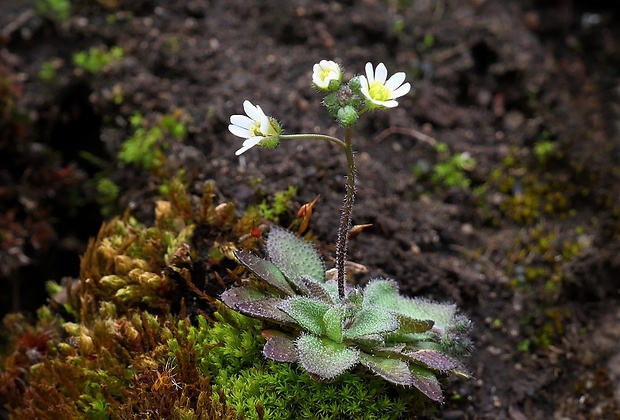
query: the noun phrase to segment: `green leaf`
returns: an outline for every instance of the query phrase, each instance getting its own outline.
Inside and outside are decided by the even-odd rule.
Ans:
[[[294,291],[290,286],[283,273],[271,262],[263,259],[250,252],[243,250],[239,251],[235,251],[234,254],[238,260],[260,278],[283,293],[289,296],[295,295]]]
[[[374,307],[369,308],[363,308],[356,313],[350,326],[344,330],[344,337],[347,339],[353,339],[371,335],[395,331],[399,326],[396,317],[391,313],[382,309]]]
[[[282,335],[275,335],[269,338],[263,349],[263,354],[269,359],[280,362],[290,362],[288,363],[296,362],[298,358],[297,350],[294,341],[289,338]]]
[[[398,312],[415,319],[426,320],[430,320],[434,321],[434,328],[443,331],[445,328],[453,323],[456,312],[456,306],[453,304],[442,304],[419,298],[414,299],[405,297],[399,297],[398,301]]]
[[[396,333],[401,334],[417,333],[421,333],[430,330],[434,325],[434,321],[427,319],[422,320],[420,319],[415,319],[403,314],[396,314],[399,324],[399,328]]]
[[[342,342],[343,334],[343,325],[345,314],[345,308],[339,305],[337,306],[332,306],[325,314],[323,318],[325,329],[325,333],[328,337],[337,342]]]
[[[323,320],[325,313],[329,310],[329,305],[319,300],[306,297],[292,297],[281,302],[279,308],[287,314],[299,324],[304,329],[317,335],[322,335],[325,331],[325,326]]]
[[[443,395],[440,384],[435,375],[431,370],[420,366],[410,365],[410,370],[413,377],[413,385],[419,390],[433,401],[443,402]]]
[[[327,338],[321,338],[305,334],[299,337],[296,342],[296,346],[298,350],[299,360],[304,369],[322,379],[330,379],[338,376],[355,365],[359,362],[359,350],[348,347],[341,343],[337,343]]]
[[[274,225],[269,234],[267,241],[267,249],[269,256],[272,261],[284,274],[291,281],[300,279],[302,276],[306,275],[319,282],[325,282],[325,269],[322,261],[314,246],[300,238],[291,232]]]
[[[386,279],[371,279],[364,289],[364,297],[363,304],[365,307],[372,306],[378,306],[383,308],[396,310],[398,307],[398,299],[399,293],[397,284],[395,281]]]
[[[387,358],[375,356],[362,352],[360,354],[360,362],[370,370],[388,381],[398,385],[402,385],[409,386],[413,385],[414,378],[406,362],[402,360],[394,358]]]

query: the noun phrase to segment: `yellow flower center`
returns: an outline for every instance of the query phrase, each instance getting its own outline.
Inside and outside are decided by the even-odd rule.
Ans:
[[[382,82],[378,81],[373,81],[369,86],[369,93],[370,97],[377,101],[386,101],[391,99],[391,92]]]
[[[250,136],[252,137],[259,136],[263,136],[263,134],[261,131],[261,124],[259,121],[255,121],[253,125],[249,128]]]
[[[322,69],[320,73],[320,79],[324,81],[329,77],[332,71],[329,69]]]

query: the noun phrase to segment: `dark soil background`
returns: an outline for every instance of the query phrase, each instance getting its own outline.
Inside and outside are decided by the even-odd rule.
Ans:
[[[474,380],[449,379],[446,384],[447,401],[435,415],[439,418],[537,419],[620,418],[620,220],[620,46],[620,3],[607,1],[393,0],[340,1],[148,0],[74,0],[70,18],[63,22],[37,14],[35,1],[0,0],[0,311],[33,310],[45,300],[44,280],[77,276],[79,256],[103,219],[95,179],[103,171],[122,188],[116,212],[127,208],[146,221],[152,216],[156,184],[149,173],[114,159],[131,130],[127,121],[136,111],[152,122],[164,114],[181,115],[189,130],[184,142],[170,142],[167,164],[170,170],[182,169],[198,193],[204,180],[215,179],[223,199],[234,200],[243,208],[270,193],[297,186],[297,206],[320,195],[310,227],[325,246],[334,242],[344,188],[345,160],[331,145],[314,142],[285,143],[275,150],[254,149],[238,158],[234,154],[242,141],[227,132],[229,115],[242,113],[242,101],[247,98],[278,119],[287,133],[320,132],[339,136],[343,132],[329,120],[310,81],[312,65],[322,59],[336,60],[352,75],[363,71],[365,62],[384,62],[390,72],[406,71],[413,88],[394,111],[370,113],[362,118],[354,137],[359,174],[354,224],[373,224],[351,243],[350,259],[369,268],[358,280],[381,276],[397,279],[405,293],[454,302],[474,321],[475,352],[468,362]],[[432,145],[435,140],[446,144],[451,154],[469,153],[477,162],[466,174],[470,187],[449,187],[413,170],[433,167],[440,158]],[[71,56],[90,47],[123,47],[124,58],[93,75],[76,68]],[[53,80],[44,83],[38,73],[47,61],[57,70]],[[542,139],[553,146],[553,153],[542,157],[535,147]],[[92,155],[108,165],[97,165]]]

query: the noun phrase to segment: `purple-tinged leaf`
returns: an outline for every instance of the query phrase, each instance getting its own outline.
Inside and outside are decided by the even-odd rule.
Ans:
[[[298,361],[297,349],[294,341],[284,336],[278,335],[274,335],[267,341],[263,349],[263,354],[270,359],[279,362],[288,362],[290,363]]]
[[[295,293],[289,284],[284,275],[272,262],[265,260],[246,250],[242,250],[238,251],[235,251],[234,254],[238,260],[260,278],[283,293],[289,296],[295,295]]]
[[[333,301],[329,293],[324,286],[325,283],[321,283],[316,281],[308,276],[304,275],[301,278],[302,283],[305,285],[309,292],[309,296],[319,299],[327,303],[331,304]]]
[[[247,287],[234,287],[227,290],[222,294],[220,298],[226,305],[232,309],[236,309],[236,305],[240,302],[246,302],[258,300],[268,297],[261,292],[255,289]]]
[[[323,380],[334,378],[338,376],[357,364],[359,361],[359,351],[344,344],[335,342],[327,338],[322,338],[306,334],[299,337],[296,342],[300,363],[305,370]]]
[[[235,309],[243,314],[279,323],[296,324],[295,320],[290,317],[278,308],[278,305],[284,301],[279,298],[268,297],[263,299],[247,302],[237,302],[233,309]]]
[[[428,369],[421,366],[413,365],[409,366],[413,379],[413,386],[414,386],[429,398],[434,401],[443,402],[443,394],[438,380],[433,372]]]
[[[377,346],[373,348],[373,354],[387,355],[391,357],[401,357],[403,352],[406,348],[405,344],[401,343],[387,346]]]
[[[407,363],[403,360],[391,358],[378,357],[362,352],[360,354],[360,362],[369,369],[376,374],[388,381],[398,385],[410,386],[414,384],[414,379],[409,368]]]
[[[431,369],[444,372],[452,370],[460,366],[459,364],[451,358],[437,350],[425,349],[415,351],[406,351],[402,354],[408,359],[415,363]]]

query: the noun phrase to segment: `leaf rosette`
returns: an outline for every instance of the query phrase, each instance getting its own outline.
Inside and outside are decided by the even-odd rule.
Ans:
[[[344,299],[339,298],[336,281],[326,279],[324,263],[314,247],[290,231],[273,226],[266,243],[268,260],[246,251],[237,251],[234,256],[253,273],[259,282],[227,290],[220,297],[225,304],[236,311],[277,324],[281,328],[264,330],[263,335],[267,341],[263,350],[265,357],[278,362],[297,362],[316,380],[331,380],[360,364],[386,380],[398,385],[414,386],[432,400],[442,402],[443,396],[438,377],[448,373],[469,377],[458,358],[468,353],[471,347],[469,336],[470,321],[458,313],[455,305],[438,303],[424,299],[401,296],[396,281],[385,279],[373,279],[363,288],[347,285]]]

